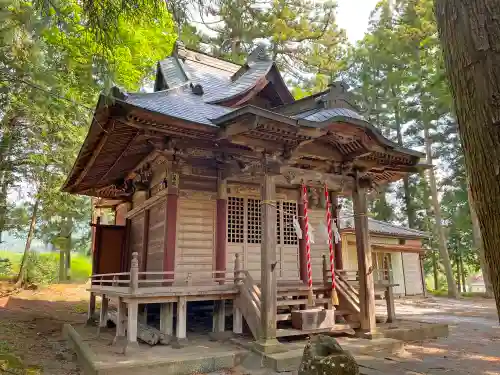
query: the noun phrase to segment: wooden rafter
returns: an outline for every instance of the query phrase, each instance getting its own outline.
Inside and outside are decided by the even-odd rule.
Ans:
[[[109,131],[106,131],[106,129],[102,129],[106,132],[104,134],[97,145],[97,147],[93,150],[90,158],[83,169],[79,174],[75,181],[70,187],[72,190],[75,186],[79,185],[88,173],[90,169],[94,163],[103,147],[107,141],[107,140],[109,136]],[[109,125],[107,128],[109,129]]]
[[[142,135],[142,131],[137,131],[136,133],[127,144],[126,146],[120,154],[116,159],[112,165],[106,172],[99,180],[96,184],[97,185],[103,181],[109,174],[118,163],[121,159],[126,153],[130,147],[137,139],[139,137]]]

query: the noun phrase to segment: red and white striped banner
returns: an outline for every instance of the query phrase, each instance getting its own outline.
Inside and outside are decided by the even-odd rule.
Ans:
[[[307,270],[310,304],[312,304],[312,278],[311,257],[310,253],[311,251],[309,230],[308,209],[308,193],[306,185],[302,185],[302,197],[304,208],[304,222],[305,236],[306,252]]]
[[[332,283],[331,287],[332,291],[332,297],[335,293],[336,285],[335,281],[334,260],[334,249],[332,231],[332,223],[331,204],[329,195],[328,190],[326,184],[324,186],[325,203],[326,209],[326,219],[328,234],[328,242],[330,258],[330,265],[332,277]]]

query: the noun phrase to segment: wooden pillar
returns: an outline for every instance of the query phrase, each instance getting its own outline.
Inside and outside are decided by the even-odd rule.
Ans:
[[[179,176],[175,164],[168,169],[167,190],[167,199],[165,213],[165,223],[164,259],[163,270],[166,272],[171,272],[175,270],[176,235],[178,207],[178,196]],[[165,278],[168,279],[173,278],[173,275],[166,275]]]
[[[396,320],[395,309],[395,304],[393,290],[393,286],[388,286],[385,291],[385,295],[387,311],[387,322],[391,323],[395,321]]]
[[[171,336],[173,333],[173,331],[174,303],[162,303],[160,309],[160,330],[163,334]]]
[[[109,300],[106,295],[103,294],[102,296],[100,314],[99,325],[99,329],[107,327],[108,313],[108,306]]]
[[[187,339],[186,332],[187,310],[187,302],[186,297],[179,297],[177,304],[177,309],[176,332],[176,337],[177,341],[174,346],[178,348],[182,347],[184,343],[185,343]]]
[[[138,322],[138,301],[129,300],[127,304],[127,308],[128,312],[127,317],[127,343],[125,351],[126,355],[128,351],[133,350],[138,346],[137,338]]]
[[[376,326],[375,315],[375,300],[371,250],[369,237],[368,224],[366,194],[366,188],[360,186],[360,181],[356,177],[352,198],[353,198],[356,242],[359,274],[360,312],[360,316],[361,330],[368,332],[373,332]]]
[[[233,299],[233,333],[239,334],[243,334],[243,319],[241,311],[236,305],[235,301]],[[241,276],[240,272],[241,268],[241,264],[238,253],[235,254],[234,271],[234,283],[237,284],[240,282],[239,279]]]
[[[334,243],[334,263],[335,269],[339,270],[343,270],[343,263],[342,244],[340,240],[338,243]],[[335,223],[340,233],[340,226],[338,225],[339,221],[340,207],[338,201],[338,195],[331,191],[330,196],[332,204],[332,217],[336,219]]]
[[[97,251],[100,240],[100,232],[99,228],[100,222],[100,218],[97,214],[97,210],[94,206],[96,201],[92,198],[92,216],[91,220],[93,225],[91,225],[91,271],[92,275],[98,274],[98,255]],[[96,295],[94,292],[90,292],[88,308],[87,319],[87,324],[90,325],[94,323],[94,316],[96,309]]]
[[[127,321],[126,312],[127,306],[122,297],[119,297],[118,300],[117,313],[116,330],[116,334],[112,344],[121,344],[125,340],[126,332],[126,319]]]
[[[276,336],[277,293],[276,260],[276,213],[275,190],[275,184],[274,177],[266,174],[263,179],[262,192],[261,224],[262,228],[261,251],[261,319],[260,341],[263,346],[274,345],[277,343]]]
[[[224,332],[225,330],[225,300],[222,300],[218,301],[214,301],[213,327],[212,331],[215,332]]]
[[[216,271],[226,271],[227,253],[227,187],[226,180],[222,179],[219,174],[218,183],[218,192],[216,210],[216,248],[215,255]],[[215,275],[218,278],[225,278],[225,273],[223,272]],[[223,280],[218,283],[223,284]]]
[[[303,189],[299,188],[298,213],[299,219],[299,223],[301,228],[302,234],[302,239],[299,239],[299,262],[300,278],[304,284],[308,284],[307,263],[306,245],[305,234],[304,207],[303,196],[302,190]]]

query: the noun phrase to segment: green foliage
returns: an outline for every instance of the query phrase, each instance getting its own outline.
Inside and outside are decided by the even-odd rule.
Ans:
[[[25,237],[32,218],[36,218],[34,236],[67,251],[88,246],[90,213],[90,200],[85,197],[70,195],[60,191],[87,132],[99,93],[117,84],[127,90],[137,90],[151,77],[155,63],[170,53],[176,36],[173,21],[163,5],[140,1],[134,6],[129,2],[109,0],[98,2],[67,0],[28,2],[13,0],[0,0],[0,110],[0,211],[0,233],[9,230]],[[17,187],[22,187],[22,194],[14,205],[6,199]],[[44,270],[46,259],[35,258],[29,261],[38,262],[33,266]],[[53,279],[47,275],[48,282]]]
[[[28,282],[39,285],[54,283],[58,281],[59,271],[59,252],[49,253],[44,253],[30,252],[29,264],[27,272]],[[89,257],[81,255],[72,254],[71,261],[71,280],[76,281],[83,281],[87,280],[91,273],[91,261]],[[8,259],[10,266],[4,269],[0,268],[0,278],[11,278],[17,275],[22,258],[22,254],[5,251],[0,251],[0,259]]]

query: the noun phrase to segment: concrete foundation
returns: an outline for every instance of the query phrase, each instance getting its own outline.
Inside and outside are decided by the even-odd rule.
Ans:
[[[252,369],[267,368],[277,372],[297,371],[301,361],[306,340],[287,342],[283,341],[274,346],[280,350],[260,351],[252,339],[240,336],[231,338],[217,335],[189,335],[188,345],[178,350],[169,345],[159,345],[152,347],[141,343],[129,354],[125,355],[123,346],[126,342],[111,345],[115,336],[113,330],[103,330],[98,337],[96,327],[89,327],[82,324],[77,326],[65,325],[63,331],[64,336],[74,349],[85,375],[167,375],[171,374],[182,375],[197,373],[207,373],[236,367]],[[404,347],[403,341],[419,341],[448,335],[448,326],[444,324],[435,324],[410,321],[398,321],[394,323],[378,326],[377,338],[370,340],[359,338],[338,337],[337,340],[344,350],[351,352],[357,361],[365,356],[385,356],[399,353]]]
[[[380,324],[377,328],[377,333],[387,338],[392,338],[406,342],[415,341],[421,341],[443,337],[447,337],[449,333],[449,329],[447,324],[429,323],[406,320],[398,320],[393,323]]]
[[[169,346],[159,345],[152,347],[145,344],[139,344],[137,349],[127,355],[123,355],[123,349],[117,345],[110,345],[114,337],[111,332],[101,333],[99,337],[95,334],[95,329],[91,329],[80,326],[73,326],[66,324],[63,329],[63,334],[76,353],[80,364],[85,375],[166,375],[171,374],[186,375],[196,373],[207,373],[219,370],[232,368],[239,365],[248,354],[247,350],[232,344],[210,341],[206,336],[202,338],[196,337],[189,337],[189,345],[181,349],[176,349]]]

